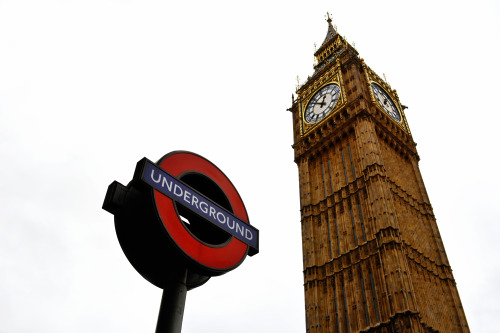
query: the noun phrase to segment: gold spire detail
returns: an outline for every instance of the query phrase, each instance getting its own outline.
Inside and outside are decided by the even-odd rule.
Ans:
[[[327,20],[326,20],[330,25],[332,21],[332,19],[330,17],[330,15],[328,11],[327,14]]]

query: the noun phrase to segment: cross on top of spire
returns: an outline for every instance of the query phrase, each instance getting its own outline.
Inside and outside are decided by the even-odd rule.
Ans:
[[[329,12],[327,12],[327,20],[326,20],[330,25],[332,21],[332,20],[330,16]]]

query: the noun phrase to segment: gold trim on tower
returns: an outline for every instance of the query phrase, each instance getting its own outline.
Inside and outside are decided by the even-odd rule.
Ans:
[[[301,135],[304,136],[314,128],[324,122],[339,111],[346,103],[344,87],[342,83],[342,76],[340,71],[329,73],[322,77],[311,87],[310,87],[299,96],[299,105],[301,121]],[[324,87],[331,84],[336,84],[340,88],[338,100],[332,110],[322,119],[317,122],[313,123],[308,123],[305,118],[305,111],[308,104],[318,91],[319,91]]]
[[[363,59],[361,59],[367,81],[369,86],[370,98],[372,102],[376,107],[379,110],[407,133],[411,134],[402,105],[397,94],[396,90],[392,89],[388,83],[380,78],[373,70],[364,63]],[[399,122],[387,114],[387,113],[379,103],[376,98],[373,91],[372,87],[372,83],[378,85],[390,98],[394,103],[401,117],[401,121]]]
[[[403,119],[401,109],[397,104],[401,104],[394,97],[391,93],[384,89],[380,83],[376,81],[369,81],[371,100],[376,104],[379,109],[383,111],[391,117],[398,124],[402,123]],[[393,111],[385,109],[381,102],[377,97],[375,93],[373,85],[382,90],[382,95],[386,95],[389,100],[386,104],[390,107],[392,103],[396,110],[398,114],[392,115]]]

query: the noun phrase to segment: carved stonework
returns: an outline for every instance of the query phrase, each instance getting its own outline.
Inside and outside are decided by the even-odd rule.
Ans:
[[[397,92],[366,65],[357,52],[333,27],[329,18],[327,37],[315,54],[317,61],[313,75],[300,87],[290,109],[293,120],[295,162],[298,166],[299,178],[307,332],[377,332],[384,333],[465,332],[469,330],[452,273],[418,166],[419,157]],[[307,123],[304,114],[309,102],[320,104],[317,110],[322,111],[330,97],[313,98],[324,86],[334,83],[339,86],[339,97],[334,107],[315,122]]]

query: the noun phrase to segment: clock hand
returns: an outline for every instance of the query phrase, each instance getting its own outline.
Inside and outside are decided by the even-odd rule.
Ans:
[[[326,97],[326,95],[324,96],[323,97],[322,101],[318,103],[319,102],[313,102],[310,104],[319,104],[322,108],[326,103],[324,101]]]
[[[321,103],[322,108],[325,104],[325,101],[326,95],[324,95],[322,100]]]
[[[313,105],[318,104],[322,107],[326,104],[323,102],[318,102],[320,103],[316,102],[312,102],[309,104]]]

